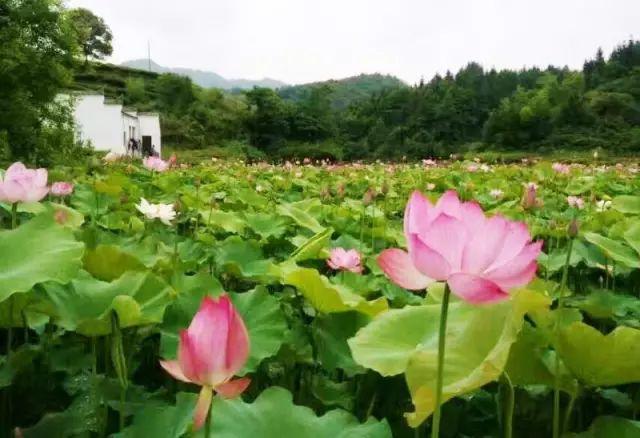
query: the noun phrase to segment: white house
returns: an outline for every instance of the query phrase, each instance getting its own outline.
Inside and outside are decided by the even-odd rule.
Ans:
[[[100,151],[109,151],[125,155],[128,151],[127,147],[131,139],[136,140],[141,146],[139,150],[151,150],[152,146],[157,153],[161,155],[161,133],[159,115],[155,113],[146,113],[133,111],[124,107],[121,103],[109,102],[102,94],[72,94],[59,97],[68,99],[72,102],[76,127],[76,133],[78,140],[85,142],[89,141],[94,149]]]

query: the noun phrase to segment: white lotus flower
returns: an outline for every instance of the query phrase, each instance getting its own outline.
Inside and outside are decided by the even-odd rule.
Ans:
[[[596,210],[599,212],[603,212],[607,210],[611,207],[611,201],[605,200],[600,200],[596,202]]]
[[[176,213],[174,210],[174,204],[153,204],[149,203],[145,198],[141,198],[141,202],[136,207],[145,217],[151,220],[158,219],[162,222],[167,225],[171,225],[171,221],[176,218]]]

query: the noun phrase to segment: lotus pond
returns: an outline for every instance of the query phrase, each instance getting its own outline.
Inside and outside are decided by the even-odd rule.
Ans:
[[[504,165],[463,162],[335,165],[324,163],[247,164],[236,161],[212,161],[193,166],[113,159],[83,168],[57,168],[37,173],[18,167],[4,172],[0,194],[0,410],[2,436],[31,437],[330,437],[607,437],[640,436],[640,258],[640,181],[635,163],[574,165],[541,161]],[[73,182],[73,186],[51,184],[62,181]]]

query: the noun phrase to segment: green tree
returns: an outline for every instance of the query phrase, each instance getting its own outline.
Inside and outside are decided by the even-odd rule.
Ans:
[[[61,3],[56,0],[3,0],[0,4],[0,136],[5,138],[12,158],[34,160],[43,126],[46,122],[47,114],[56,96],[71,80],[70,70],[73,66],[75,49],[73,34],[67,20],[65,20]]]
[[[125,103],[129,105],[138,105],[147,101],[148,97],[144,79],[140,78],[130,78],[125,81],[126,90],[125,99]]]
[[[185,113],[196,100],[194,88],[192,81],[189,77],[168,73],[160,75],[156,83],[156,91],[160,108],[168,112],[179,113]]]
[[[291,110],[275,91],[267,88],[256,88],[246,93],[246,97],[251,109],[251,113],[247,119],[246,124],[252,144],[261,149],[272,149],[283,144],[290,132],[290,125],[289,123]]]
[[[87,9],[82,8],[78,8],[67,11],[68,17],[73,26],[78,45],[82,48],[82,52],[85,58],[85,63],[89,58],[102,59],[111,55],[113,51],[112,44],[112,34],[110,29],[102,18],[97,16]]]

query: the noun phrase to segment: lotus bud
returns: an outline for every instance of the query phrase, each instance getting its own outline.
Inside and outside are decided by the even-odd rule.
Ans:
[[[371,204],[375,199],[376,195],[375,191],[373,188],[369,188],[365,193],[363,197],[363,202],[365,206],[367,206]]]
[[[522,205],[525,210],[529,210],[537,207],[538,203],[537,196],[537,185],[534,183],[528,183],[526,186],[524,195],[523,196]]]
[[[579,225],[576,219],[573,219],[570,223],[567,230],[568,234],[570,238],[573,238],[577,237],[579,230]]]

